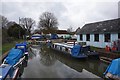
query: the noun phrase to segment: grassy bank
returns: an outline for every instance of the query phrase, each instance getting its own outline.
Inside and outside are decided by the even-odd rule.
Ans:
[[[100,48],[92,46],[91,47],[90,46],[91,50],[96,50],[94,51],[102,50],[106,50],[104,48]]]
[[[23,40],[16,40],[10,43],[6,43],[2,45],[2,54],[6,52],[15,46],[16,42],[17,43],[23,42]],[[0,53],[0,55],[1,55],[1,54]]]

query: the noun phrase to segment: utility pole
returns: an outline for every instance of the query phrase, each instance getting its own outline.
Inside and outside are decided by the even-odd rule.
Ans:
[[[20,38],[20,28],[19,30],[19,40]],[[19,26],[20,24],[20,16],[19,18]]]

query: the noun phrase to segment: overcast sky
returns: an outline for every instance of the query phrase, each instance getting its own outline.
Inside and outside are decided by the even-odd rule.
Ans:
[[[30,0],[2,0],[2,3],[0,5],[0,15],[2,15],[8,18],[9,21],[14,21],[18,22],[19,17],[28,17],[32,18],[37,22],[39,21],[39,17],[42,13],[46,11],[54,13],[54,14],[57,18],[59,23],[58,28],[61,29],[66,29],[71,26],[75,28],[72,29],[76,30],[79,27],[81,27],[88,23],[92,23],[94,22],[106,20],[118,18],[118,4],[119,0],[89,0],[89,3],[88,0],[50,0]]]

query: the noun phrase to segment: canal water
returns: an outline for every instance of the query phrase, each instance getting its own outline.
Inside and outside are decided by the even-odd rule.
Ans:
[[[60,52],[56,51],[53,50],[44,45],[33,45],[29,50],[29,58],[27,67],[25,68],[23,73],[22,78],[102,78],[103,76],[103,74],[106,69],[108,65],[108,64],[105,63],[97,59],[89,59],[89,58],[85,60],[77,59],[73,58],[69,55],[64,54]]]

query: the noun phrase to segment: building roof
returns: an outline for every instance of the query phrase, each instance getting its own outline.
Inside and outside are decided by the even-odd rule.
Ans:
[[[66,30],[56,30],[53,32],[51,33],[61,34],[71,34],[72,35],[76,33],[74,32],[69,32]],[[35,30],[33,34],[38,34],[36,33],[40,34],[42,33],[45,34],[50,34],[50,32],[47,30],[40,30],[42,31],[38,30]]]
[[[56,30],[55,33],[58,34],[71,34],[65,30]]]
[[[77,29],[76,34],[86,34],[99,33],[116,33],[120,32],[120,18],[115,19],[109,20],[98,22],[87,24],[86,24],[80,29],[81,28]]]

